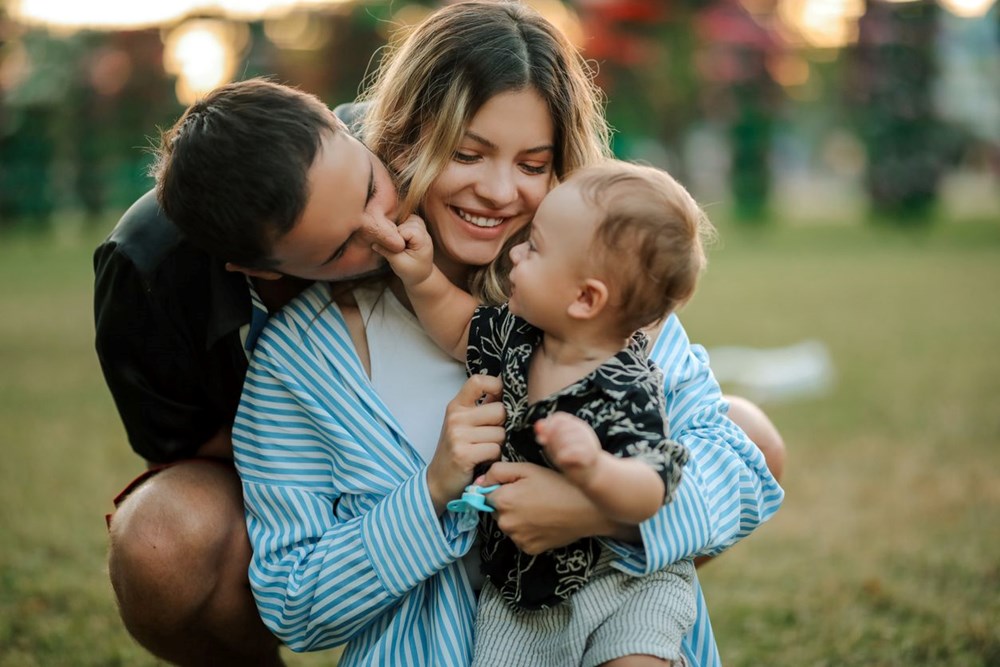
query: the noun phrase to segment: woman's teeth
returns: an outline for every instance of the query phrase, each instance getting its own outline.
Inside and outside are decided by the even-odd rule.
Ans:
[[[462,219],[478,227],[487,228],[495,227],[504,222],[504,218],[490,218],[471,215],[459,209],[454,209]]]

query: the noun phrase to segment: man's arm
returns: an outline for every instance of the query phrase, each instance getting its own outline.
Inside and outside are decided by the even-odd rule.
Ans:
[[[201,449],[229,457],[230,447],[218,433],[231,425],[243,372],[232,364],[229,381],[216,377],[210,387],[203,379],[210,366],[203,327],[199,341],[194,341],[194,316],[185,321],[186,309],[176,308],[177,316],[168,314],[166,303],[176,304],[190,285],[176,285],[163,278],[162,266],[154,261],[155,271],[142,271],[123,248],[117,233],[99,246],[94,253],[95,284],[94,289],[95,348],[105,378],[134,451],[148,461],[162,463],[196,455]],[[160,244],[148,238],[161,232],[160,222],[166,225],[150,192],[131,208],[120,223],[129,227],[126,236],[143,236],[142,252],[157,252]],[[206,281],[197,269],[204,264],[196,261],[174,272],[189,283]],[[149,272],[161,278],[160,282],[150,283]]]
[[[412,216],[397,228],[406,242],[406,247],[401,253],[391,253],[378,246],[374,248],[386,257],[394,271],[403,283],[412,306],[422,326],[438,346],[454,358],[465,362],[470,323],[478,304],[472,296],[451,282],[433,262],[433,244],[423,221],[416,216]]]

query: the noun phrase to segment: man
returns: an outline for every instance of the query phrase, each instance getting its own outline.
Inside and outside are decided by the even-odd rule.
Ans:
[[[243,516],[241,487],[231,461],[230,431],[254,339],[267,318],[311,281],[355,278],[383,270],[383,260],[370,250],[373,243],[403,250],[395,224],[396,191],[386,169],[317,98],[295,89],[258,79],[225,85],[192,106],[162,138],[156,169],[156,188],[134,204],[95,254],[95,316],[97,353],[133,449],[150,464],[150,470],[123,493],[110,520],[109,570],[123,621],[136,640],[156,656],[180,664],[279,665],[278,643],[261,622],[246,580],[250,553]]]

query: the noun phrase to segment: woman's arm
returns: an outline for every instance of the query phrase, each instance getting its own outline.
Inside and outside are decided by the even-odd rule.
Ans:
[[[717,554],[748,535],[777,511],[785,494],[768,468],[762,453],[739,427],[726,416],[727,404],[709,367],[707,355],[702,347],[691,344],[678,318],[673,314],[664,324],[650,355],[664,373],[667,414],[671,437],[688,448],[690,454],[676,498],[641,527],[646,559],[644,571],[654,571],[666,565],[691,556]]]
[[[235,460],[243,482],[249,534],[254,553],[250,569],[251,587],[264,623],[293,650],[314,650],[343,644],[399,606],[415,589],[466,553],[474,541],[474,532],[461,527],[450,512],[439,518],[428,487],[427,472],[356,395],[346,378],[357,368],[330,368],[328,359],[273,320],[255,350],[233,434]],[[301,319],[322,330],[327,323]]]

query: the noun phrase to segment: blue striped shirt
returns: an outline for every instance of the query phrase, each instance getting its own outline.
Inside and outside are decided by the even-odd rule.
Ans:
[[[234,455],[243,483],[249,534],[254,553],[249,572],[251,587],[265,624],[293,651],[316,650],[347,644],[340,665],[468,665],[471,659],[475,598],[459,560],[473,544],[475,531],[450,513],[436,517],[427,488],[426,465],[372,388],[338,309],[331,304],[327,287],[316,284],[268,321],[254,352],[233,431]],[[690,344],[677,318],[669,318],[651,353],[664,371],[671,435],[693,452],[676,499],[641,527],[642,546],[613,544],[620,569],[639,575],[688,556],[717,553],[745,536],[777,510],[783,496],[757,448],[724,416],[725,406],[702,349]],[[683,650],[690,664],[705,667],[721,664],[699,587],[699,616]]]

